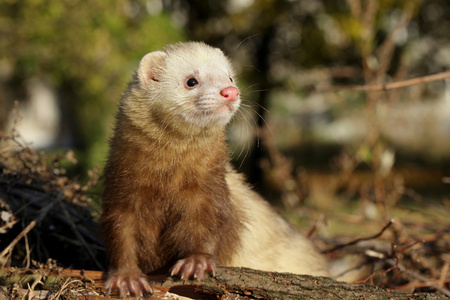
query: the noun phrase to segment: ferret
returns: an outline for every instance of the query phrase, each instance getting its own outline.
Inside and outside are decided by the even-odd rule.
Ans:
[[[207,272],[214,276],[216,265],[245,267],[269,271],[328,276],[328,266],[325,258],[316,251],[312,244],[245,183],[245,179],[233,169],[229,160],[225,131],[226,125],[241,105],[239,91],[233,79],[233,70],[229,61],[222,51],[200,42],[188,42],[169,45],[161,50],[149,53],[142,58],[138,69],[123,95],[116,118],[114,134],[110,142],[110,152],[104,172],[104,192],[102,198],[102,214],[100,222],[109,259],[109,270],[105,287],[108,292],[118,287],[121,296],[133,295],[140,296],[153,292],[145,274],[171,266],[171,275],[187,279],[201,280]]]

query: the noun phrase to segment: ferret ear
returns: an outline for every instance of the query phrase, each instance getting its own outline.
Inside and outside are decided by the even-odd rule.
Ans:
[[[142,86],[149,86],[152,82],[159,81],[157,77],[158,71],[162,69],[165,59],[168,55],[162,51],[155,51],[147,54],[143,57],[139,65],[138,74],[139,80]]]

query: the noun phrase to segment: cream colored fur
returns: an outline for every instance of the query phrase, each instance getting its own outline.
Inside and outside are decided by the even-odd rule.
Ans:
[[[321,276],[329,276],[328,267],[326,259],[318,253],[309,240],[305,237],[282,217],[276,213],[272,207],[256,193],[249,188],[244,182],[243,176],[230,169],[226,179],[231,189],[232,200],[242,213],[243,225],[243,230],[241,234],[242,244],[242,248],[235,253],[230,266],[246,267],[268,271],[283,272]]]

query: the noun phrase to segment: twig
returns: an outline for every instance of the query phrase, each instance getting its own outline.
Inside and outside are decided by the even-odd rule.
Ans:
[[[28,283],[28,285],[27,298],[29,300],[33,299],[34,297],[33,293],[35,288],[38,283],[42,284],[41,278],[42,280],[43,276],[42,274],[39,274],[38,278],[36,279],[30,287]]]
[[[21,233],[0,253],[0,257],[4,257],[9,251],[13,251],[12,250],[15,246],[30,230],[36,226],[36,221],[34,220],[30,222],[27,227],[23,229]]]
[[[414,1],[407,1],[404,6],[402,10],[402,19],[388,35],[384,40],[381,45],[377,47],[376,52],[376,56],[379,61],[379,67],[375,74],[375,80],[377,81],[382,78],[387,74],[388,70],[392,63],[392,59],[393,57],[396,44],[394,40],[396,35],[405,30],[410,23],[412,17],[416,8],[417,3]]]
[[[324,214],[322,214],[324,213],[320,214],[306,236],[308,237],[306,238],[311,238],[315,233],[318,229],[320,225],[321,224],[326,223],[326,218]]]
[[[370,280],[371,280],[371,284],[373,284],[373,277],[377,275],[384,275],[388,273],[394,269],[396,268],[396,266],[392,266],[387,269],[383,271],[373,273],[366,278],[362,280],[354,282],[357,284],[364,283],[365,283]]]
[[[435,285],[435,284],[439,284],[440,286],[440,281],[432,281],[428,282],[422,282],[410,283],[399,286],[396,286],[395,289],[401,289],[418,288],[429,287]],[[450,283],[450,279],[446,279],[443,283]]]
[[[407,285],[394,287],[394,289],[401,289],[412,286],[419,287],[425,286],[432,287],[446,295],[450,297],[450,290],[447,289],[442,285],[448,281],[444,279],[448,269],[444,271],[445,265],[440,280],[436,280],[434,281],[412,271],[407,269],[404,265],[400,264],[397,255],[399,251],[395,249],[394,245],[392,245],[394,258],[384,259],[380,256],[379,258],[391,266],[386,270],[381,272],[377,272],[372,274],[365,279],[361,281],[357,281],[356,283],[364,283],[371,279],[376,275],[381,275],[386,274],[391,271],[395,268],[413,278],[422,282],[424,284],[413,284],[415,285],[409,284]],[[401,249],[401,251],[405,250],[408,246]],[[413,243],[413,245],[417,243]]]
[[[336,246],[330,249],[322,251],[324,253],[329,253],[345,247],[353,245],[361,241],[364,241],[373,239],[377,238],[383,234],[385,230],[391,226],[394,222],[394,219],[391,219],[381,230],[381,231],[374,235],[369,237],[363,238],[358,238],[350,242],[343,244],[336,245]]]
[[[25,241],[26,259],[25,257],[26,261],[26,268],[29,268],[31,263],[31,253],[28,240],[28,236],[26,234],[24,238],[25,240]]]
[[[81,244],[86,250],[88,254],[97,266],[101,269],[103,269],[101,265],[97,260],[92,250],[86,242],[84,238],[78,229],[75,223],[74,223],[63,202],[59,203],[63,213],[69,222],[71,230],[75,235]]]
[[[52,295],[50,299],[52,300],[55,299],[59,299],[59,298],[62,293],[70,283],[71,278],[67,278],[63,284],[61,286],[56,293],[56,295]]]
[[[72,278],[67,278],[67,280],[65,281],[57,292],[56,295],[52,295],[50,299],[51,300],[61,299],[60,298],[61,294],[72,284],[77,282],[82,283],[82,281],[77,279],[73,280],[70,279]]]
[[[386,262],[392,266],[396,267],[401,271],[414,278],[422,282],[427,283],[427,285],[432,287],[441,292],[447,296],[450,296],[450,290],[447,289],[440,286],[439,287],[439,283],[433,283],[433,280],[431,280],[406,268],[406,267],[398,263],[396,260],[392,259],[387,259]]]
[[[362,85],[344,86],[316,87],[316,91],[321,92],[329,92],[345,90],[350,91],[384,91],[402,88],[410,86],[442,80],[450,78],[450,71],[447,71],[438,73],[421,77],[414,78],[395,82],[382,84],[370,85]]]
[[[7,229],[11,229],[19,220],[13,220],[0,227],[0,232],[4,232],[6,228]]]
[[[425,240],[419,240],[414,242],[409,245],[405,246],[400,249],[397,250],[397,252],[402,253],[406,250],[418,244],[422,244],[425,243]]]
[[[439,286],[444,287],[444,284],[449,281],[450,281],[450,277],[449,279],[445,279],[447,278],[447,274],[450,268],[450,260],[446,260],[446,261],[441,271],[441,274],[438,283]]]

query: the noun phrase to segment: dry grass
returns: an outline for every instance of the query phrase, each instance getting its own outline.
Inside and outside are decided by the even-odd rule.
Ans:
[[[0,229],[2,234],[0,245],[2,251],[0,255],[0,261],[3,267],[11,265],[29,268],[32,260],[44,262],[51,258],[57,259],[62,265],[83,268],[90,268],[101,269],[104,265],[104,249],[99,236],[98,227],[94,219],[96,213],[88,205],[91,200],[87,192],[89,187],[96,184],[98,177],[95,172],[90,172],[90,180],[84,184],[80,184],[76,179],[69,179],[65,174],[65,170],[61,167],[63,159],[71,163],[76,163],[73,152],[69,151],[63,155],[56,155],[50,158],[44,153],[38,153],[27,145],[16,131],[12,130],[10,134],[0,133],[0,197],[1,219]]]

